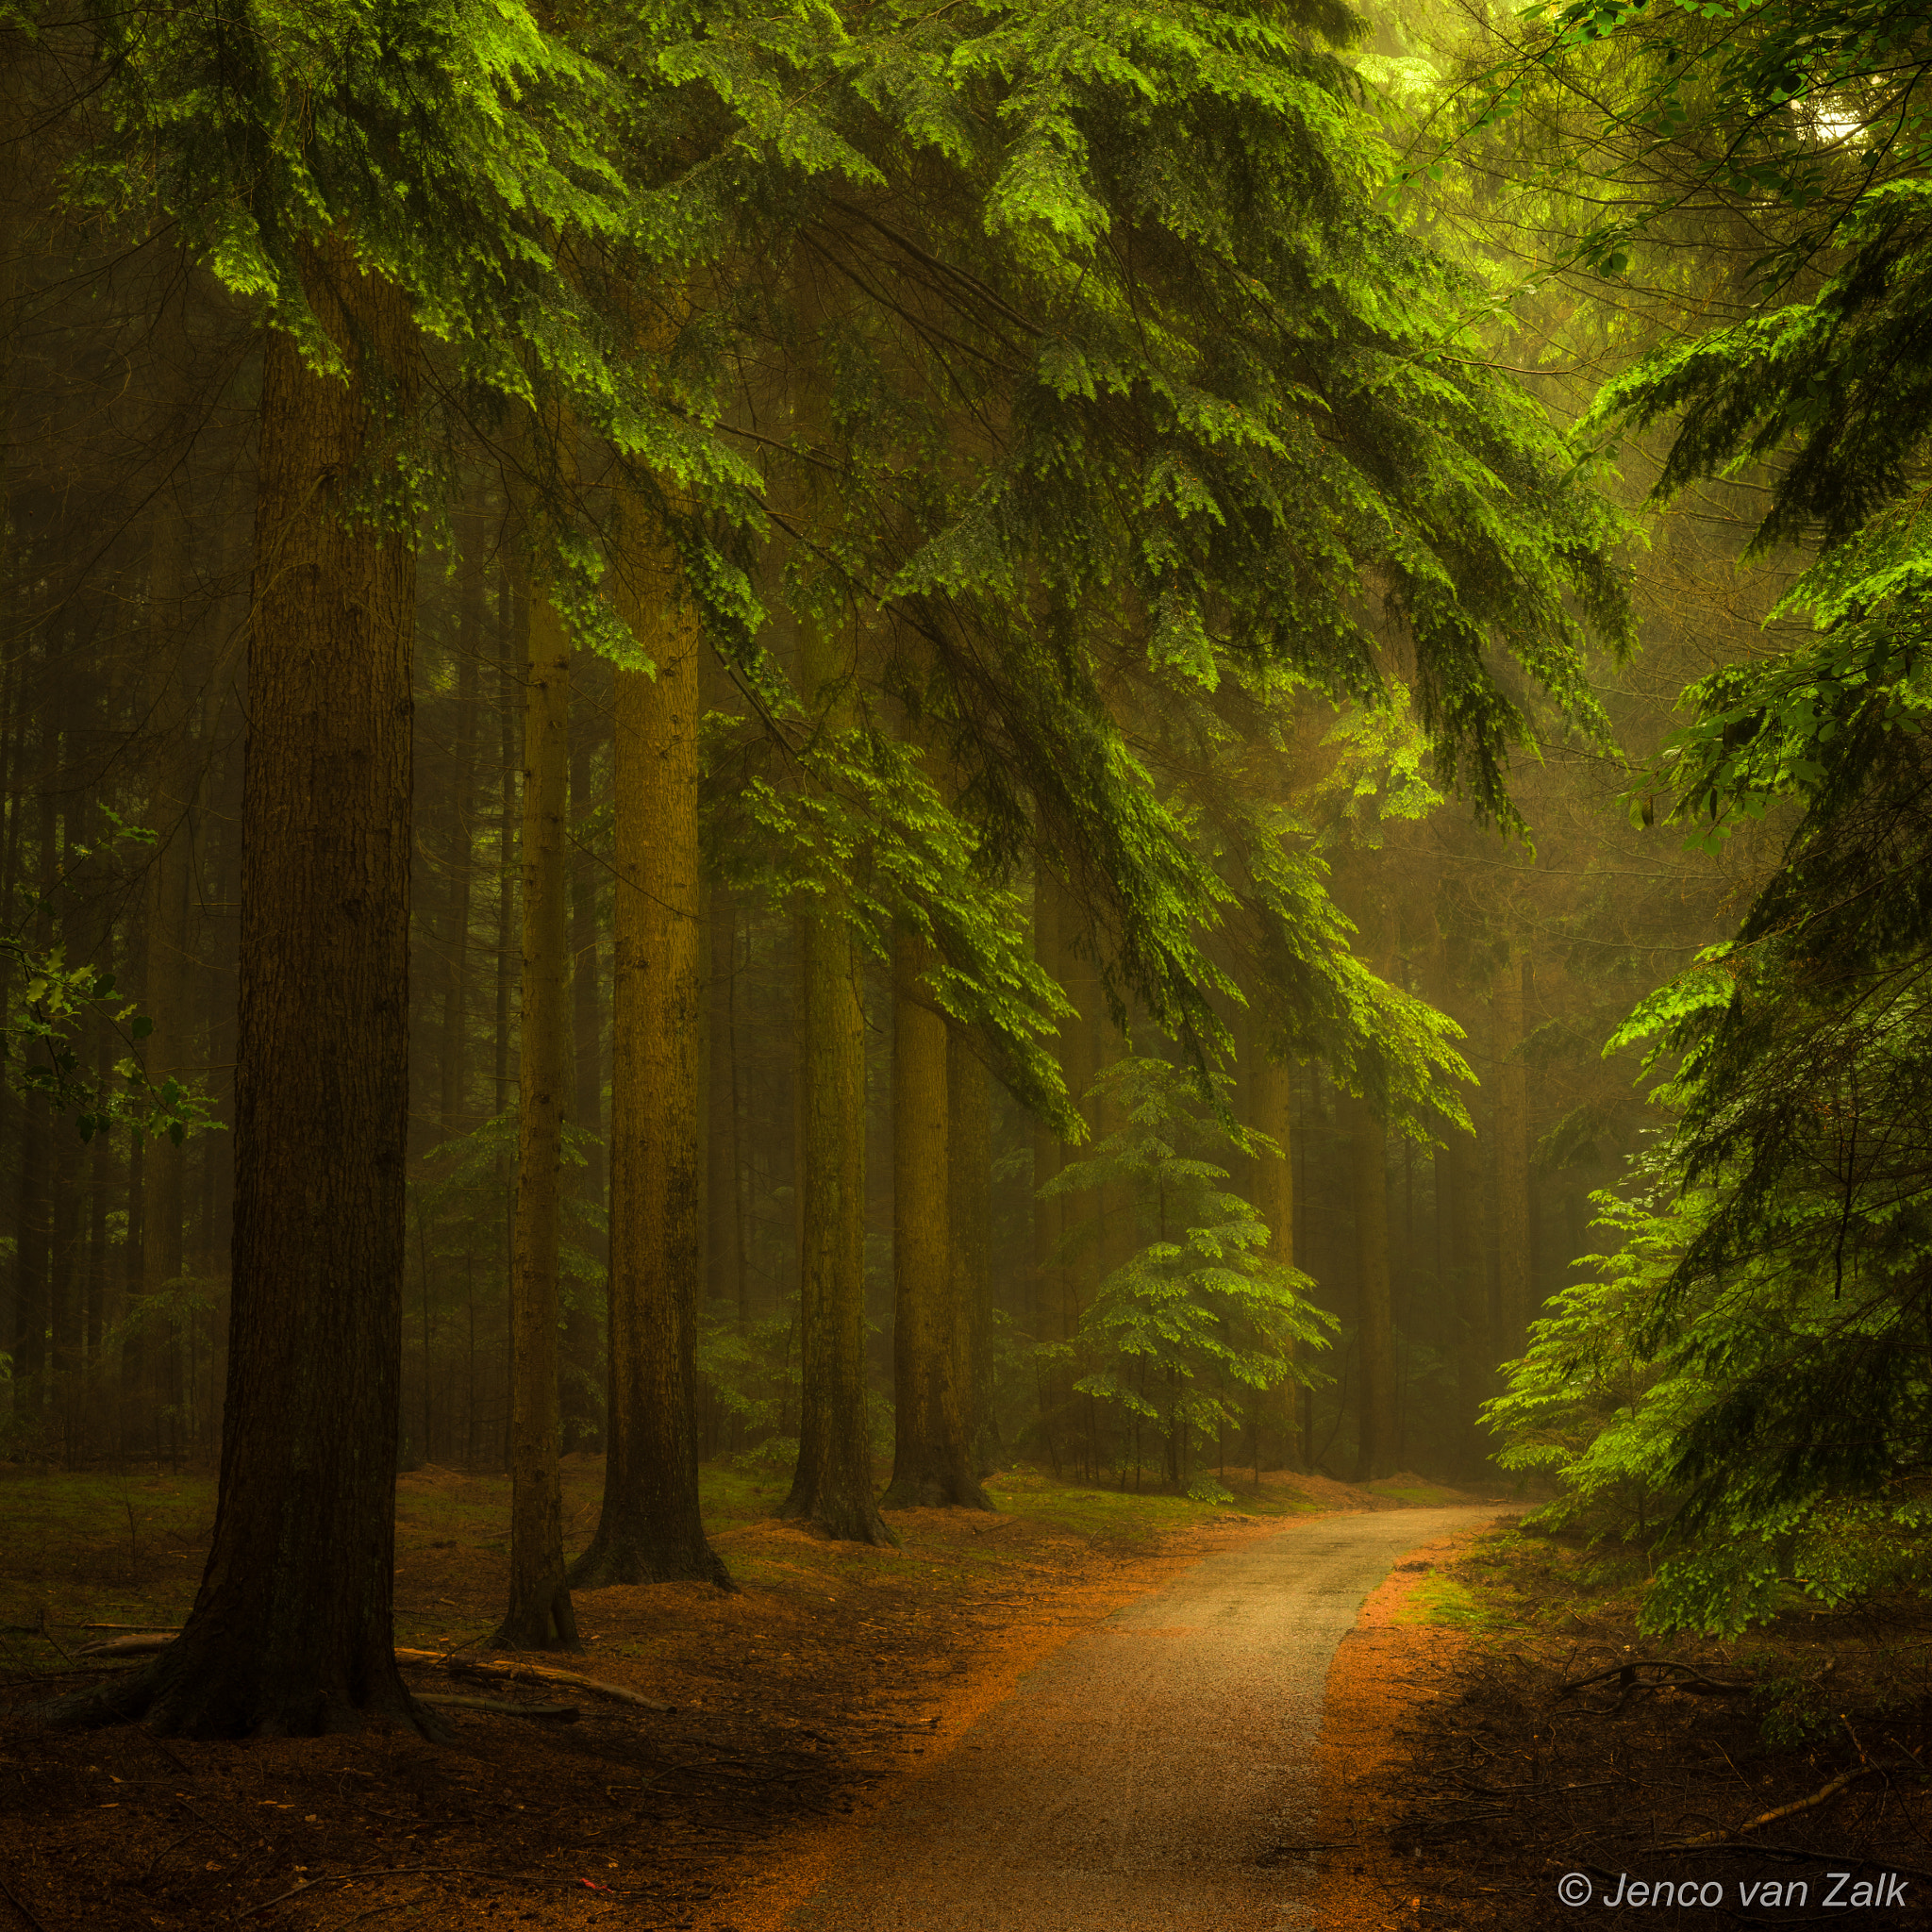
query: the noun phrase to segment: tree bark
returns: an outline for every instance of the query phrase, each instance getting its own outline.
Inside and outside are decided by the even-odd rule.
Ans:
[[[571,642],[560,614],[549,595],[532,591],[523,712],[522,955],[518,1158],[510,1317],[512,1352],[510,1573],[508,1608],[491,1641],[501,1649],[577,1648],[576,1624],[564,1572],[558,1467],[559,1409],[558,1390],[562,1141],[569,1067],[566,1056],[566,825]]]
[[[1039,1343],[1058,1328],[1060,1307],[1060,1236],[1064,1215],[1061,1196],[1039,1192],[1060,1170],[1060,1139],[1044,1121],[1034,1121],[1034,1234],[1032,1279],[1024,1329]],[[1034,855],[1034,960],[1057,978],[1060,968],[1060,934],[1058,930],[1058,896],[1044,857]],[[1042,1376],[1040,1380],[1040,1426],[1051,1443],[1053,1433],[1053,1382]]]
[[[699,1579],[730,1588],[729,1575],[703,1534],[698,1493],[695,1340],[703,1256],[700,1048],[705,1004],[700,964],[699,776],[699,630],[682,605],[668,545],[655,532],[649,542],[632,541],[625,616],[657,664],[656,675],[620,669],[615,675],[616,891],[607,1472],[601,1516],[592,1542],[572,1568],[575,1586]]]
[[[1387,1138],[1385,1124],[1365,1102],[1351,1102],[1350,1167],[1357,1248],[1357,1325],[1360,1364],[1357,1481],[1366,1481],[1394,1474],[1394,1369],[1386,1181]]]
[[[732,1308],[741,1324],[749,1318],[741,1197],[735,980],[738,926],[735,896],[721,883],[708,890],[706,1138],[706,1192],[708,1292],[714,1307]]]
[[[1252,1163],[1253,1205],[1270,1230],[1268,1257],[1288,1267],[1294,1264],[1294,1176],[1291,1134],[1291,1077],[1290,1069],[1274,1060],[1256,1038],[1250,1057],[1248,1107],[1250,1125],[1274,1141],[1279,1153],[1257,1152]],[[1298,1386],[1291,1381],[1278,1389],[1257,1392],[1253,1399],[1268,1420],[1279,1427],[1285,1450],[1292,1459],[1297,1433],[1294,1407]]]
[[[899,1541],[881,1517],[874,1498],[868,1421],[865,1343],[865,1058],[859,972],[844,892],[834,889],[798,921],[800,984],[798,1089],[802,1378],[799,1458],[780,1516],[805,1519],[824,1535],[874,1544],[894,1544]],[[828,723],[835,730],[849,722],[849,700],[836,693],[850,671],[835,645],[813,625],[802,625],[801,678],[808,704],[828,707]]]
[[[569,852],[574,1071],[570,1115],[583,1136],[584,1161],[573,1185],[578,1199],[599,1211],[608,1205],[608,1165],[603,1113],[602,949],[595,897],[601,870],[593,855],[572,842]],[[589,1296],[574,1292],[565,1312],[561,1404],[566,1450],[601,1439],[602,1429],[595,1398],[599,1323]],[[593,754],[595,711],[580,683],[571,729],[570,817],[578,824],[591,811],[594,801]],[[608,1247],[587,1226],[583,1244],[608,1280]],[[579,671],[602,676],[605,668],[598,659],[579,659]]]
[[[993,1400],[993,1295],[991,1271],[992,1203],[992,1105],[990,1074],[970,1036],[957,1024],[948,1028],[948,1221],[951,1241],[952,1304],[956,1311],[954,1374],[966,1404],[963,1429],[974,1474],[982,1476],[995,1468],[1001,1448]]]
[[[1457,1338],[1457,1434],[1463,1466],[1472,1474],[1481,1468],[1487,1453],[1476,1422],[1477,1409],[1489,1394],[1492,1361],[1481,1234],[1481,1182],[1477,1168],[1477,1144],[1474,1134],[1455,1133],[1437,1157],[1440,1269],[1452,1300]]]
[[[331,240],[304,259],[311,302],[355,374],[346,383],[311,373],[288,335],[270,335],[263,364],[240,968],[232,1322],[219,1497],[211,1554],[182,1635],[143,1670],[54,1708],[70,1723],[145,1718],[160,1733],[204,1736],[321,1734],[383,1712],[432,1731],[397,1675],[392,1639],[393,1510],[404,1248],[413,539],[347,520],[358,475],[386,457],[374,399],[386,389],[406,408],[412,384],[413,333],[401,291],[360,273],[346,243]]]
[[[1511,957],[1498,968],[1492,992],[1495,1098],[1495,1148],[1499,1327],[1496,1343],[1509,1357],[1521,1353],[1531,1310],[1527,1090],[1526,1066],[1519,1051],[1524,1034],[1524,982],[1528,961]]]
[[[973,1467],[970,1418],[970,1315],[956,1299],[950,1219],[948,1064],[948,1024],[921,977],[937,958],[928,944],[903,926],[893,935],[893,1151],[895,1455],[893,1474],[880,1507],[990,1507]]]
[[[475,762],[478,712],[478,674],[483,642],[484,568],[475,536],[472,533],[461,566],[452,836],[449,856],[448,922],[441,1002],[439,1078],[439,1128],[444,1141],[463,1133],[467,1118],[467,994],[469,964]]]

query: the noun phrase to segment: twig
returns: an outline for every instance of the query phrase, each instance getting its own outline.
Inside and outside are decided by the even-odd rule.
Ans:
[[[1870,1774],[1873,1767],[1861,1765],[1838,1776],[1806,1798],[1764,1813],[1736,1827],[1702,1834],[1692,1838],[1672,1841],[1665,1849],[1681,1849],[1720,1843],[1818,1807],[1827,1802],[1857,1779]]]
[[[361,1869],[306,1881],[274,1898],[242,1909],[234,1915],[237,1921],[263,1911],[291,1898],[305,1895],[324,1886],[344,1884],[359,1880],[404,1875],[475,1876],[504,1884],[576,1886],[578,1880],[487,1871],[475,1868],[419,1867]],[[47,1930],[35,1921],[41,1932]]]
[[[54,1647],[71,1664],[74,1660],[73,1656],[53,1635],[48,1624],[45,1607],[41,1607],[38,1634]]]
[[[615,1700],[659,1712],[671,1712],[676,1707],[645,1697],[624,1687],[545,1666],[524,1663],[501,1663],[474,1659],[459,1659],[448,1654],[398,1647],[394,1653],[397,1662],[439,1666],[456,1674],[472,1674],[514,1682],[520,1677],[531,1678],[542,1683],[565,1685]],[[127,1635],[82,1648],[81,1656],[136,1655],[158,1651],[174,1641],[172,1637],[158,1635]]]
[[[1565,1698],[1576,1691],[1614,1677],[1624,1690],[1675,1688],[1700,1694],[1745,1694],[1757,1689],[1755,1682],[1726,1683],[1710,1678],[1693,1668],[1669,1659],[1643,1659],[1624,1663],[1560,1686],[1557,1695]],[[1672,1670],[1685,1674],[1685,1677],[1670,1682],[1644,1683],[1636,1676],[1638,1670]]]

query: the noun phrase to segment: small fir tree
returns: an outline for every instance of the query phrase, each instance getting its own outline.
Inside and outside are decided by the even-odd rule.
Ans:
[[[1233,1124],[1220,1101],[1226,1076],[1204,1077],[1158,1058],[1129,1056],[1109,1066],[1094,1084],[1093,1096],[1124,1124],[1040,1190],[1042,1196],[1099,1191],[1104,1208],[1134,1215],[1134,1253],[1102,1280],[1070,1341],[1040,1345],[1042,1359],[1070,1361],[1081,1370],[1074,1390],[1120,1417],[1119,1465],[1124,1487],[1129,1452],[1139,1482],[1144,1432],[1150,1428],[1162,1439],[1165,1476],[1198,1500],[1231,1501],[1230,1494],[1204,1472],[1189,1485],[1190,1442],[1241,1420],[1241,1395],[1314,1379],[1299,1351],[1325,1347],[1333,1319],[1303,1298],[1307,1277],[1268,1256],[1271,1230],[1251,1204],[1227,1189],[1228,1171],[1208,1156],[1266,1151],[1272,1143]],[[1071,1239],[1098,1238],[1100,1215]]]

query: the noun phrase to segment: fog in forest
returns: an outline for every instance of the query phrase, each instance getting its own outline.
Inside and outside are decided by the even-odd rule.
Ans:
[[[1787,1609],[1919,1590],[1928,1435],[1924,675],[1929,225],[1923,18],[1887,6],[1252,7],[806,15],[258,2],[235,10],[0,8],[0,1457],[12,1478],[218,1482],[221,1512],[182,1637],[90,1707],[194,1738],[323,1729],[413,1707],[390,1657],[396,1477],[504,1478],[492,1644],[531,1653],[582,1643],[586,1591],[734,1578],[703,1485],[842,1545],[897,1547],[910,1510],[1004,1511],[1012,1480],[1229,1507],[1288,1477],[1515,1500],[1636,1568],[1644,1630],[1733,1636]]]

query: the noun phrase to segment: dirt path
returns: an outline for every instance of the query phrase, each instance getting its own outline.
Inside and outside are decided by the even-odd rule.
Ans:
[[[1322,1517],[1208,1556],[1164,1588],[1116,1611],[1057,1650],[882,1808],[835,1831],[811,1862],[828,1876],[775,1915],[773,1895],[721,1905],[714,1925],[779,1924],[797,1932],[1295,1932],[1310,1923],[1313,1861],[1274,1851],[1314,1839],[1320,1800],[1315,1755],[1328,1665],[1367,1595],[1407,1550],[1494,1517],[1493,1507],[1408,1509]]]

